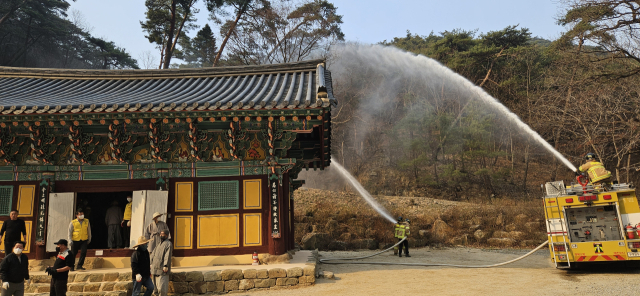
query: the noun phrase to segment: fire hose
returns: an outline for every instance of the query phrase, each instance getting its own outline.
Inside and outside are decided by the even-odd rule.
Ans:
[[[547,245],[548,240],[541,244],[537,247],[531,251],[524,255],[515,259],[500,263],[488,265],[458,265],[454,264],[432,263],[416,263],[394,262],[368,262],[364,261],[354,262],[341,262],[339,261],[358,260],[373,257],[388,251],[399,245],[406,240],[406,237],[393,246],[379,252],[370,255],[358,257],[348,258],[335,258],[319,259],[320,263],[333,264],[365,264],[388,265],[422,266],[444,266],[448,267],[469,268],[487,268],[496,267],[509,264],[520,260],[525,258]],[[331,262],[336,261],[338,262]]]

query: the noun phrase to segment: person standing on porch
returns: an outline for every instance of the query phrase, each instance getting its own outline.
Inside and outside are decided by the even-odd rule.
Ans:
[[[121,225],[123,227],[123,231],[124,237],[123,236],[124,243],[124,247],[129,249],[130,243],[131,218],[132,212],[132,198],[131,196],[127,196],[127,204],[126,204],[123,217],[123,222],[122,220]]]
[[[25,223],[22,219],[18,219],[18,211],[12,210],[10,213],[10,220],[5,221],[2,226],[0,230],[0,238],[4,238],[5,253],[5,257],[12,253],[13,249],[14,243],[21,240],[21,234],[26,238],[26,230]]]
[[[153,220],[145,229],[144,234],[145,238],[150,240],[148,246],[149,253],[152,254],[154,250],[161,242],[160,238],[160,234],[163,230],[167,235],[169,240],[171,237],[170,232],[168,226],[165,222],[158,220],[163,214],[157,212],[153,213]]]
[[[171,241],[169,239],[169,230],[163,230],[160,232],[159,239],[160,243],[156,247],[156,248],[151,255],[151,271],[153,282],[155,288],[153,294],[159,296],[168,296],[168,290],[169,276],[171,269],[172,247]]]
[[[111,207],[107,210],[105,218],[105,223],[108,228],[108,248],[111,249],[122,247],[122,240],[120,230],[121,222],[123,218],[121,210],[118,206],[118,202],[114,200]]]
[[[72,220],[69,225],[68,232],[68,236],[70,241],[72,241],[71,249],[71,253],[76,256],[79,249],[81,252],[80,257],[77,265],[75,270],[85,270],[83,266],[87,251],[87,247],[91,240],[91,227],[88,219],[84,219],[84,212],[79,208],[76,213],[77,219]]]

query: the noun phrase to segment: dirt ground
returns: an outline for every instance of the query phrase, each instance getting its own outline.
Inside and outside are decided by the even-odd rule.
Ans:
[[[247,294],[251,295],[428,295],[610,295],[640,295],[639,270],[619,264],[590,266],[571,271],[557,270],[549,258],[548,250],[543,249],[522,260],[505,266],[494,268],[474,268],[395,266],[388,265],[322,264],[318,265],[320,269],[333,272],[337,279],[318,279],[314,286],[272,291],[259,291]],[[412,258],[398,258],[389,252],[360,261],[442,263],[472,265],[486,265],[507,261],[526,254],[530,250],[498,250],[463,248],[453,248],[439,249],[423,248],[411,251]],[[343,258],[356,257],[375,253],[375,251],[341,251],[339,252],[320,252],[321,258]]]

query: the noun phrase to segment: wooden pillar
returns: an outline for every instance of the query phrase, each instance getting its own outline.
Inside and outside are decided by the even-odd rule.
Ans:
[[[282,194],[281,227],[284,250],[285,252],[290,249],[289,244],[290,239],[289,212],[289,181],[288,174],[284,174],[283,179]]]
[[[35,242],[33,250],[36,260],[41,260],[46,259],[46,245],[45,247],[47,229],[46,229],[48,217],[48,211],[49,194],[52,190],[51,181],[54,175],[49,173],[45,175],[39,185],[34,204],[36,211],[34,211],[36,224],[35,224],[32,232],[31,239]]]
[[[290,234],[291,232],[290,239],[290,250],[295,249],[295,223],[294,206],[293,191],[292,191],[290,192],[289,193],[290,215],[291,219],[290,220]]]
[[[270,209],[270,213],[276,213],[277,213],[276,217],[278,221],[277,225],[274,222],[274,215],[269,215],[270,217],[268,225],[269,225],[269,254],[274,255],[280,255],[286,253],[286,247],[285,242],[283,238],[282,224],[282,213],[284,213],[282,208],[283,202],[283,189],[278,180],[277,179],[273,180],[269,179],[269,189],[268,193],[269,195]],[[275,204],[277,210],[274,212],[273,207]],[[277,233],[273,230],[276,225],[277,227]],[[275,184],[276,193],[273,186]],[[273,194],[275,194],[275,199],[273,198]],[[276,204],[272,203],[276,200]]]

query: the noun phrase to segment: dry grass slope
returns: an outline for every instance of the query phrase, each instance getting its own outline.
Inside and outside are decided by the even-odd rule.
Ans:
[[[483,247],[489,246],[498,247],[530,247],[535,246],[546,240],[542,203],[540,199],[524,200],[491,199],[483,202],[461,202],[421,197],[377,196],[375,197],[394,217],[401,216],[411,219],[411,235],[409,240],[411,247],[465,245]],[[373,239],[379,248],[391,245],[395,240],[393,236],[393,225],[378,214],[359,196],[349,192],[301,188],[295,192],[295,241],[304,247],[303,238],[311,233],[326,233],[325,237],[331,242],[320,248],[337,250],[362,248],[363,240],[371,245]]]

